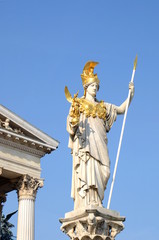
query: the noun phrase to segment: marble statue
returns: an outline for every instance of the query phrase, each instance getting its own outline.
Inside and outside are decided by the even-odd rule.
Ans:
[[[109,132],[114,122],[116,121],[117,115],[124,114],[128,98],[119,106],[102,101],[98,101],[96,97],[100,82],[96,73],[94,75],[94,69],[98,62],[90,61],[85,64],[81,77],[84,90],[84,95],[82,98],[78,98],[78,93],[72,98],[66,86],[65,94],[68,101],[71,102],[71,106],[67,120],[67,130],[69,133],[69,147],[73,151],[71,151],[73,159],[72,180],[72,186],[71,195],[74,200],[74,210],[85,207],[90,205],[102,207],[102,201],[104,197],[104,194],[110,174],[110,163],[107,146],[107,132]],[[134,87],[133,83],[129,83],[129,88],[131,91],[129,105],[134,95]]]

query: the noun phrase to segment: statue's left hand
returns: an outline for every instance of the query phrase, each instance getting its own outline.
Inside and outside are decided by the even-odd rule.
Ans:
[[[130,92],[132,98],[134,95],[135,88],[134,87],[134,83],[130,82],[129,84],[129,88],[131,92],[131,94]]]

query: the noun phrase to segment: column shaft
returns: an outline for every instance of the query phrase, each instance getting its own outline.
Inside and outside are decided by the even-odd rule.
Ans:
[[[32,199],[23,199],[19,200],[18,220],[17,238],[17,240],[34,240],[34,227],[35,213],[34,204],[35,206],[35,201]]]
[[[34,240],[34,230],[35,212],[35,201],[36,195],[38,188],[42,187],[43,185],[43,180],[34,178],[29,176],[30,175],[24,175],[24,176],[20,178],[17,184],[17,190],[19,203],[18,216],[17,235],[17,240]]]

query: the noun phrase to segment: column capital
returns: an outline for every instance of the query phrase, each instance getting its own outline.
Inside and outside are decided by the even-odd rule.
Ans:
[[[19,180],[16,185],[18,197],[19,200],[24,199],[30,199],[35,200],[37,191],[39,187],[40,188],[43,187],[43,180],[41,179],[34,178],[28,175],[23,175],[25,176],[22,176]]]

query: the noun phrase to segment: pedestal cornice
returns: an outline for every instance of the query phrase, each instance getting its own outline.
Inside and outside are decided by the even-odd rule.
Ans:
[[[115,240],[116,235],[121,232],[124,228],[123,222],[125,221],[125,217],[120,216],[118,212],[100,207],[91,206],[85,208],[73,211],[66,214],[64,219],[60,219],[61,224],[62,222],[61,230],[67,234],[70,238],[72,240]]]

